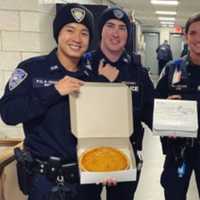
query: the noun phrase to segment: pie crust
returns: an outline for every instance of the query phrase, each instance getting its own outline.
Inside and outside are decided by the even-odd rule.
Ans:
[[[100,147],[97,147],[89,149],[83,152],[80,156],[79,162],[80,168],[82,171],[101,172],[105,172],[116,171],[125,170],[129,168],[129,160],[126,154],[124,153],[120,150],[116,148],[104,146]]]

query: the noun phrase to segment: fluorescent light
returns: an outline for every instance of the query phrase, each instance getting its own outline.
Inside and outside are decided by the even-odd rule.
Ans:
[[[175,18],[173,17],[158,17],[159,20],[168,21],[175,21]]]
[[[151,4],[165,5],[178,5],[179,3],[179,2],[175,0],[176,1],[168,0],[162,0],[164,1],[160,0],[151,0]]]
[[[165,27],[172,28],[174,27],[174,24],[161,24],[161,27]]]
[[[176,15],[176,12],[174,11],[157,11],[154,13],[161,15]]]
[[[160,24],[174,24],[174,22],[170,21],[160,21]]]

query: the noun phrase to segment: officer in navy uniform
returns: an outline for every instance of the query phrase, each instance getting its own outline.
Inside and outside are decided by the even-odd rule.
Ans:
[[[159,45],[160,46],[156,49],[158,64],[158,66],[159,76],[161,72],[164,67],[169,61],[173,59],[172,53],[170,45],[169,45],[167,40],[164,40],[163,44]]]
[[[77,160],[76,151],[77,140],[72,134],[70,126],[69,101],[68,95],[74,93],[78,92],[84,81],[90,80],[90,76],[88,71],[85,67],[80,59],[87,49],[92,38],[93,22],[93,16],[89,10],[78,4],[67,4],[57,13],[53,23],[53,31],[54,37],[57,43],[57,48],[53,50],[50,54],[43,56],[31,58],[20,63],[13,73],[5,89],[5,92],[0,101],[0,112],[2,120],[9,125],[16,125],[22,122],[25,135],[24,143],[26,150],[30,153],[33,160],[32,179],[32,183],[28,182],[30,184],[29,191],[25,191],[29,196],[29,200],[63,199],[64,200],[69,199],[64,192],[70,189],[63,186],[66,184],[64,173],[69,171],[64,172],[60,168],[65,168],[67,165],[72,167]],[[55,171],[59,172],[59,175],[54,173]]]
[[[112,7],[105,10],[100,17],[98,30],[101,35],[100,47],[95,51],[90,52],[85,55],[86,63],[86,67],[99,77],[95,81],[104,82],[124,82],[129,85],[132,91],[133,100],[134,132],[130,139],[135,153],[138,165],[137,181],[118,183],[115,187],[116,181],[112,179],[112,177],[104,182],[107,186],[107,200],[119,200],[124,199],[129,200],[133,200],[139,177],[142,160],[138,155],[141,155],[143,134],[145,133],[141,123],[143,121],[151,128],[152,121],[153,99],[153,90],[154,90],[152,82],[149,77],[147,71],[134,59],[135,55],[130,55],[126,52],[125,47],[128,41],[130,26],[130,22],[127,14],[121,9],[117,7]],[[100,200],[101,186],[92,185],[93,189],[83,194],[93,194],[92,200]],[[87,186],[85,186],[85,190],[87,190]],[[82,187],[82,188],[84,192],[84,187]],[[86,197],[85,199],[90,199]]]
[[[172,61],[166,65],[161,74],[161,76],[157,86],[157,96],[160,98],[176,99],[191,100],[196,100],[198,105],[198,111],[199,127],[200,125],[200,57],[200,13],[198,13],[188,19],[185,26],[185,35],[186,39],[189,49],[188,55],[175,61]],[[166,156],[164,167],[161,177],[161,183],[164,189],[165,197],[166,200],[186,200],[186,196],[192,172],[194,171],[196,177],[197,187],[200,195],[200,141],[199,139],[200,135],[200,131],[198,131],[198,138],[175,138],[165,137],[161,138],[163,152]]]

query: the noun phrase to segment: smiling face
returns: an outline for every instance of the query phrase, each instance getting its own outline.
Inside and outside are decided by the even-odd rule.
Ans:
[[[117,53],[122,53],[124,49],[127,42],[128,37],[128,33],[127,28],[125,23],[119,20],[115,19],[111,19],[107,21],[103,27],[101,35],[101,47],[102,51],[107,51]]]
[[[57,53],[59,58],[62,59],[70,59],[79,61],[80,57],[85,53],[88,48],[89,44],[89,32],[86,26],[82,24],[74,23],[69,23],[62,27],[61,31],[59,32],[58,39],[58,48]]]
[[[190,56],[191,58],[195,58],[200,56],[200,21],[199,21],[192,23],[189,27],[188,31],[185,36],[186,36],[186,40],[189,48],[190,50]]]

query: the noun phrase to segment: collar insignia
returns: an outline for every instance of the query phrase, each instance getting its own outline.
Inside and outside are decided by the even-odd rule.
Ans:
[[[72,8],[71,11],[71,13],[74,19],[79,23],[82,21],[83,21],[84,17],[85,19],[85,15],[86,13],[84,12],[86,11],[80,8]]]
[[[52,66],[51,65],[50,70],[53,71],[58,69],[58,66],[56,65]]]
[[[125,57],[124,56],[123,60],[126,64],[127,63],[130,61]]]
[[[117,9],[113,10],[113,12],[114,16],[118,19],[122,19],[124,17],[124,13],[120,10],[118,9]]]

